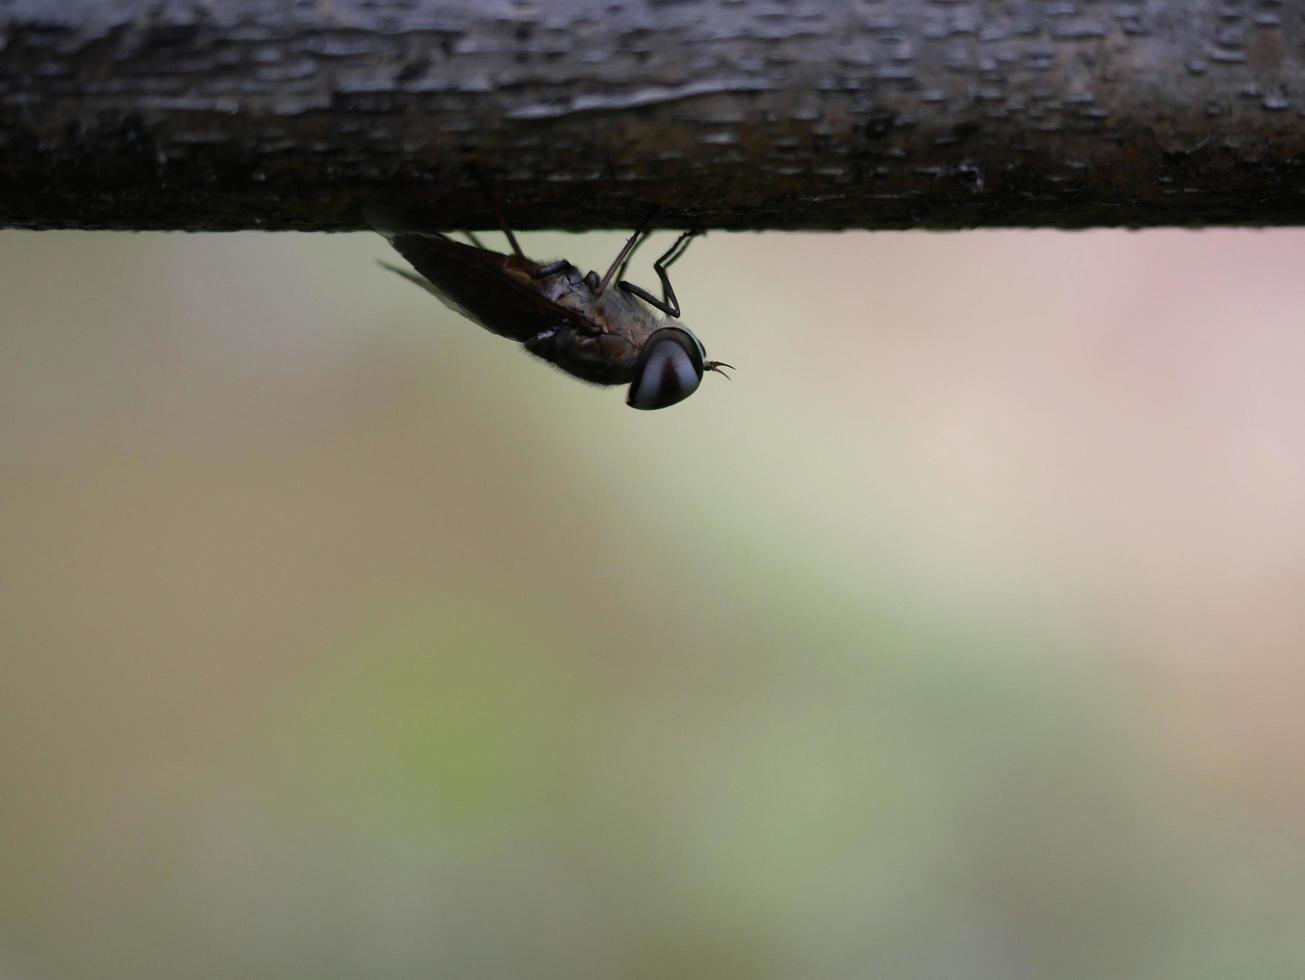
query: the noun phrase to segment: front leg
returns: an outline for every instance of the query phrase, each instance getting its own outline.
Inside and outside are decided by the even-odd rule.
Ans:
[[[682,234],[665,254],[658,259],[653,266],[661,282],[663,289],[663,297],[660,301],[638,286],[626,281],[620,281],[618,285],[624,291],[640,298],[669,317],[679,318],[681,311],[667,272],[668,267],[682,256],[687,249],[689,242],[701,232],[690,231]]]

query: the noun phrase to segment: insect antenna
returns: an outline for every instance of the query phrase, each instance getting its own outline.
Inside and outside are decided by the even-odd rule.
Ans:
[[[738,370],[732,365],[724,362],[714,361],[708,361],[703,364],[704,371],[712,371],[718,373],[727,380],[733,380],[723,369]]]

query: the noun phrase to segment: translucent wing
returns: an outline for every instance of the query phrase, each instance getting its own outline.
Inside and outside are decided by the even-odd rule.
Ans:
[[[402,231],[384,233],[392,245],[413,267],[420,276],[385,262],[381,264],[425,288],[451,308],[496,334],[525,343],[558,326],[564,320],[585,333],[600,332],[600,328],[579,314],[556,303],[546,293],[543,280],[533,278],[540,265],[524,258],[466,245],[436,233]]]

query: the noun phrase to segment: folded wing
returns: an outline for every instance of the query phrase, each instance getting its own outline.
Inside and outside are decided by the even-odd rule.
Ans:
[[[587,332],[597,329],[581,317],[550,299],[533,276],[539,266],[530,260],[463,244],[438,233],[402,231],[385,233],[391,244],[412,266],[420,276],[386,263],[381,264],[425,288],[452,309],[461,313],[491,332],[524,343],[567,322]]]

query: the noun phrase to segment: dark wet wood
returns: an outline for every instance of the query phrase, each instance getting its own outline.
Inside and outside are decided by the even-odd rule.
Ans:
[[[485,173],[502,192],[517,228],[630,228],[656,203],[662,227],[781,228],[1301,224],[1305,222],[1305,21],[1299,6],[1267,0],[1100,2],[906,0],[308,0],[0,0],[0,225],[20,227],[339,230],[362,227],[362,206],[373,199],[426,210],[437,229],[494,226],[475,174]]]

